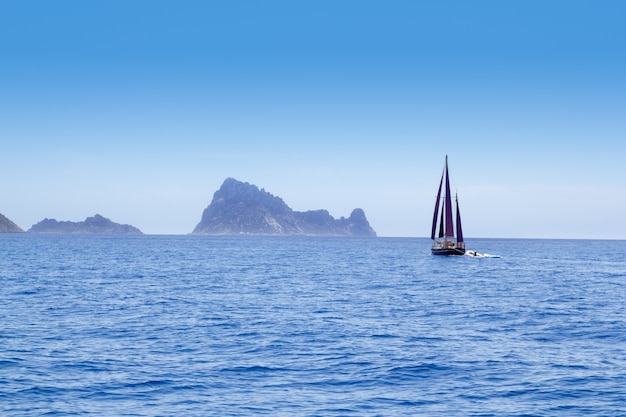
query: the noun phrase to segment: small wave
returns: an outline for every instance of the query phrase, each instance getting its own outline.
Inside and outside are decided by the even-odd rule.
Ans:
[[[42,289],[40,288],[36,289],[30,290],[24,290],[15,292],[10,295],[21,295],[19,296],[26,295],[34,295],[40,293]]]
[[[16,366],[24,362],[22,359],[16,358],[9,358],[5,359],[0,359],[0,367],[1,369],[5,369],[11,366]]]
[[[428,363],[420,365],[404,366],[392,368],[386,373],[392,377],[399,377],[412,378],[416,377],[425,378],[430,377],[436,374],[449,372],[451,368],[449,367],[432,363]]]
[[[169,380],[149,380],[147,381],[139,382],[128,384],[127,383],[126,388],[135,389],[149,388],[160,387],[169,385],[173,384],[173,381]]]
[[[278,368],[255,365],[251,366],[238,366],[234,367],[224,368],[219,371],[222,373],[229,373],[244,374],[263,373],[263,374],[276,372],[280,372],[289,371],[285,368]]]
[[[21,390],[20,393],[32,395],[57,395],[63,391],[63,390],[56,387],[48,386],[33,386]]]
[[[390,334],[373,334],[369,337],[376,339],[397,339],[401,337],[396,335]]]

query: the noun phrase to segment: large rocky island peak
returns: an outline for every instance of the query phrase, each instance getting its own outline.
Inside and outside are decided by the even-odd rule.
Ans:
[[[219,190],[214,193],[213,199],[208,207],[203,212],[201,221],[191,234],[220,235],[237,235],[241,234],[260,235],[298,235],[375,237],[376,233],[369,224],[363,210],[359,208],[353,210],[349,218],[334,219],[327,210],[319,210],[302,212],[294,211],[279,197],[273,195],[254,185],[231,178],[227,178]]]
[[[24,232],[22,229],[9,219],[2,214],[0,214],[0,233],[20,233]]]
[[[94,216],[86,218],[83,222],[62,221],[58,221],[54,219],[45,219],[34,225],[27,231],[30,233],[44,233],[67,234],[143,234],[140,230],[130,225],[116,223],[98,214]]]

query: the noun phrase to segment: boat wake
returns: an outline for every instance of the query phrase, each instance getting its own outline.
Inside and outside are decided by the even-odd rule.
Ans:
[[[479,258],[498,258],[502,257],[500,255],[496,255],[485,253],[480,253],[476,251],[472,250],[469,250],[465,252],[465,256]]]

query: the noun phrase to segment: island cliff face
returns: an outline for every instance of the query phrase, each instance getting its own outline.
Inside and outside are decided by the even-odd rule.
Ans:
[[[13,222],[6,217],[4,215],[0,214],[0,233],[20,233],[24,232],[22,229]]]
[[[108,219],[98,214],[94,216],[86,218],[86,220],[81,222],[62,221],[58,221],[54,219],[45,219],[31,227],[28,231],[30,233],[49,233],[72,234],[142,234],[141,230],[129,225],[115,223]]]
[[[251,184],[238,181],[232,178],[227,178],[219,190],[215,192],[212,202],[203,212],[201,221],[191,234],[222,235],[246,234],[257,235],[299,235],[376,237],[376,233],[370,226],[362,209],[354,209],[349,218],[334,219],[327,210],[319,210],[303,212],[293,211],[282,199],[267,192]]]

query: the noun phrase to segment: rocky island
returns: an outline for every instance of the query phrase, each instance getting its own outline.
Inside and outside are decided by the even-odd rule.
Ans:
[[[294,211],[279,197],[275,196],[256,186],[227,177],[219,190],[215,192],[210,205],[204,210],[201,220],[192,233],[202,235],[238,235],[242,234],[257,235],[302,235],[375,237],[376,233],[369,224],[363,210],[358,208],[353,210],[349,218],[334,219],[327,210],[318,210],[302,212]]]
[[[70,234],[143,234],[140,230],[130,225],[116,223],[98,214],[94,216],[86,218],[83,222],[62,221],[58,221],[54,219],[45,219],[31,227],[28,231],[30,233],[47,233]]]
[[[18,226],[16,224],[6,217],[4,215],[0,214],[0,233],[23,233],[24,231]]]

